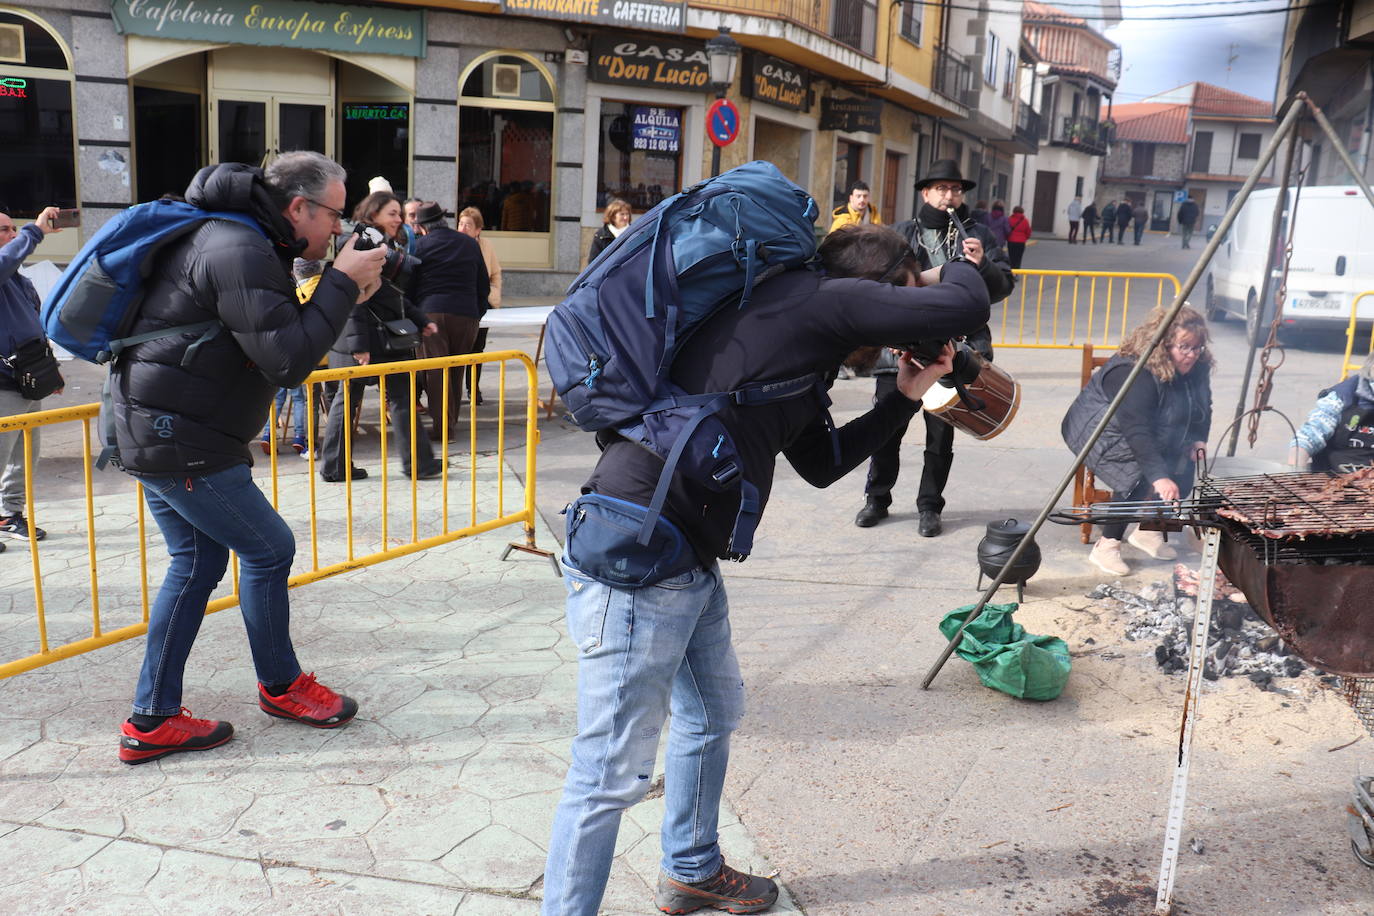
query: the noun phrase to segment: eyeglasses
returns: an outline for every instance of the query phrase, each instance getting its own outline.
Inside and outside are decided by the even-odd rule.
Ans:
[[[344,217],[344,211],[331,207],[311,198],[302,196],[305,200],[310,203],[333,214],[334,220],[342,221]]]
[[[938,193],[951,194],[963,194],[964,192],[962,185],[930,185],[929,189]]]
[[[1181,354],[1187,355],[1191,354],[1196,355],[1200,355],[1206,352],[1207,348],[1205,345],[1192,346],[1170,345],[1170,349]]]

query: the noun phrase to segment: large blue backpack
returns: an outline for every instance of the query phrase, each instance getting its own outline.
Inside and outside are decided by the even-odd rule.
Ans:
[[[77,254],[43,303],[40,318],[48,337],[77,357],[94,363],[107,363],[128,346],[148,340],[185,333],[203,335],[188,351],[188,360],[198,344],[214,336],[223,326],[216,320],[169,328],[132,337],[126,335],[136,319],[145,281],[152,268],[154,257],[164,246],[198,227],[207,219],[233,220],[263,232],[258,223],[245,213],[208,211],[181,201],[162,199],[128,208],[105,223]]]
[[[204,210],[182,201],[161,199],[127,208],[104,224],[76,255],[43,303],[40,315],[47,336],[74,355],[86,361],[102,364],[117,358],[124,348],[143,342],[183,334],[200,335],[185,351],[181,365],[188,365],[200,345],[215,337],[224,326],[216,319],[128,336],[141,304],[145,281],[154,266],[155,257],[164,247],[212,218],[241,222],[266,236],[261,226],[246,213]],[[99,468],[118,458],[114,426],[111,379],[108,375],[102,391],[98,434],[103,447],[96,463]]]
[[[764,404],[819,391],[825,405],[824,380],[817,374],[754,384],[737,391],[687,394],[669,381],[671,362],[692,332],[723,306],[745,308],[757,283],[782,271],[810,264],[815,256],[816,202],[770,163],[757,160],[700,183],[665,200],[633,223],[582,272],[546,322],[545,352],[552,380],[572,419],[584,431],[611,429],[663,458],[665,464],[637,541],[648,545],[675,472],[717,490],[740,489],[740,503],[728,554],[738,560],[748,555],[761,510],[757,489],[750,483],[730,433],[715,414],[729,404]]]

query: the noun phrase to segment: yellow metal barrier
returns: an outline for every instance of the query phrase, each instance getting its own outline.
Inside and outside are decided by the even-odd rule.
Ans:
[[[1353,300],[1346,335],[1347,343],[1343,358],[1342,379],[1360,368],[1366,356],[1361,356],[1357,361],[1353,359],[1355,337],[1357,332],[1357,319],[1360,303],[1365,297],[1374,296],[1374,290],[1359,293]],[[1365,355],[1374,352],[1374,325],[1371,326],[1369,345],[1365,349]]]
[[[1013,272],[1017,278],[1017,286],[1005,301],[993,304],[992,326],[995,346],[1030,348],[1078,348],[1087,342],[1098,348],[1115,348],[1132,327],[1141,322],[1149,309],[1171,302],[1181,289],[1177,277],[1163,273],[1017,269]],[[1165,297],[1166,286],[1171,286],[1170,296]]]
[[[308,570],[289,577],[288,586],[295,587],[517,523],[524,526],[524,543],[507,547],[552,556],[535,545],[535,516],[538,378],[533,360],[521,351],[505,351],[316,371],[307,380],[308,495],[304,505],[309,510],[310,554]],[[98,418],[99,404],[87,404],[0,418],[0,432],[23,430],[32,579],[37,625],[37,652],[0,665],[0,679],[147,633],[150,606],[146,515],[141,483],[134,486],[141,622],[104,630],[100,602],[100,570],[97,558],[95,483],[92,473],[92,423]],[[421,514],[415,436],[427,434],[411,409],[409,538],[397,541],[389,530],[390,489],[386,475],[388,439],[386,384],[407,384],[413,400],[417,372],[438,369],[443,372],[442,416],[448,417],[449,373],[482,363],[499,363],[494,454],[479,455],[477,406],[469,404],[466,468],[450,466],[447,422],[436,458],[444,462],[435,532],[421,536]],[[34,493],[32,438],[38,428],[81,422],[85,496],[84,514],[91,617],[89,636],[55,645],[50,644],[40,545],[32,536],[42,517]],[[333,509],[333,500],[322,500],[318,492],[314,446],[317,440],[313,394],[317,385],[362,377],[379,379],[380,503],[366,506],[367,513],[380,516],[378,549],[359,554],[353,511],[352,422],[345,422],[345,467],[349,469],[343,483],[344,543],[342,559],[321,565],[321,545],[334,543],[321,531],[321,508]],[[520,508],[507,511],[504,472],[507,441],[509,362],[523,365],[525,372],[524,412],[525,480]],[[272,504],[280,509],[281,494],[275,412],[272,407],[269,463]],[[450,527],[450,484],[466,475],[468,506],[460,527]],[[237,563],[233,563],[233,593],[208,602],[206,614],[238,605]],[[480,490],[479,477],[495,477],[494,495]],[[353,416],[347,384],[343,390],[345,417]],[[489,512],[479,512],[479,498],[494,498]],[[107,515],[108,497],[102,496],[101,517]],[[130,480],[114,471],[111,478]]]

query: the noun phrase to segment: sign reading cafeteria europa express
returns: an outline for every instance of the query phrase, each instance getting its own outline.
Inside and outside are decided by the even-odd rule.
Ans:
[[[686,0],[500,0],[503,13],[543,18],[575,21],[610,27],[685,32]]]
[[[592,38],[589,78],[595,81],[623,85],[698,91],[706,91],[709,79],[709,71],[704,43],[684,40],[661,40],[650,38],[625,38],[613,35],[597,35]]]
[[[158,38],[420,57],[425,57],[424,11],[354,6],[281,0],[111,0],[112,15],[117,33]]]

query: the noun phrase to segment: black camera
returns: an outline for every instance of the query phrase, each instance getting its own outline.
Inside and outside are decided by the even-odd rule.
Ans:
[[[381,274],[383,280],[403,289],[408,285],[413,270],[422,263],[420,259],[388,244],[385,233],[380,228],[360,222],[354,225],[353,233],[355,237],[354,249],[361,251],[370,250],[380,247],[386,250],[385,262]]]
[[[953,341],[955,348],[952,370],[939,380],[947,387],[959,385],[967,385],[977,380],[983,366],[983,358],[965,341]],[[939,339],[917,341],[900,348],[910,351],[922,365],[929,365],[940,357],[944,345],[952,341]]]

